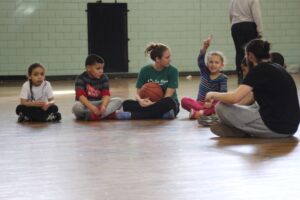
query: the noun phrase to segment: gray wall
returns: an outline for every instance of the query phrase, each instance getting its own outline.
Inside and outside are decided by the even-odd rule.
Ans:
[[[84,68],[84,60],[87,54],[87,29],[86,4],[92,1],[80,0],[0,0],[0,75],[24,75],[29,64],[37,61],[43,63],[47,69],[47,75],[74,75],[80,73]],[[149,1],[143,0],[129,0],[117,2],[127,2],[129,11],[128,16],[129,56],[130,61],[129,66],[129,72],[137,72],[148,60],[143,54],[146,44],[152,41],[163,42],[172,48],[172,63],[181,71],[197,71],[196,58],[203,39],[211,34],[215,37],[210,50],[222,50],[227,58],[226,70],[234,70],[234,49],[230,31],[228,12],[228,6],[229,0],[153,0]],[[281,52],[285,57],[288,65],[299,65],[300,61],[300,0],[263,0],[261,5],[266,39],[273,43],[273,50]],[[103,1],[106,3],[114,1]]]

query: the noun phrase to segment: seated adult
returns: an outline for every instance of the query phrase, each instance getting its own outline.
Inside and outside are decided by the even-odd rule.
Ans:
[[[207,93],[206,97],[206,101],[220,101],[216,108],[216,112],[221,122],[211,126],[211,131],[218,136],[229,137],[245,137],[250,136],[254,137],[277,138],[289,137],[295,134],[298,128],[300,117],[300,111],[296,85],[292,77],[279,65],[270,62],[270,43],[266,41],[256,39],[249,42],[245,48],[245,56],[250,70],[241,85],[234,91],[225,93],[211,92]],[[235,105],[252,92],[256,103],[250,106]]]

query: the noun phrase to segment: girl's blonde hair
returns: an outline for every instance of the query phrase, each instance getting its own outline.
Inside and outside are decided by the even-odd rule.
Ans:
[[[226,59],[224,55],[221,51],[212,51],[208,53],[206,57],[206,66],[210,58],[214,55],[219,56],[223,64],[225,65],[226,61]]]

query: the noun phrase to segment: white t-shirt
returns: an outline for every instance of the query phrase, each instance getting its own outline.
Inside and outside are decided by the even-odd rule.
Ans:
[[[49,98],[51,98],[53,97],[53,93],[52,88],[50,82],[46,81],[42,81],[44,82],[39,86],[36,86],[32,85],[32,93],[31,93],[30,89],[30,85],[29,81],[26,81],[23,85],[21,90],[20,97],[20,98],[28,100],[32,100],[37,101],[47,102]],[[33,92],[33,97],[32,99],[31,95]]]

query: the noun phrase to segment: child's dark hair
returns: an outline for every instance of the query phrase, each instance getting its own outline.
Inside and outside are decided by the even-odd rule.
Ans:
[[[285,68],[286,68],[285,63],[284,57],[279,53],[277,52],[272,52],[270,55],[271,61],[280,65],[284,67]]]
[[[29,77],[32,73],[32,72],[34,69],[39,67],[44,69],[45,71],[45,68],[42,64],[38,63],[35,63],[31,64],[28,68],[28,72],[27,73]]]
[[[88,55],[85,61],[85,66],[92,65],[94,65],[98,63],[104,64],[104,59],[101,57],[95,54],[91,54],[89,55]]]
[[[156,60],[156,57],[160,58],[158,59],[162,58],[164,52],[170,48],[165,45],[161,43],[151,43],[146,47],[145,51],[145,55],[150,54],[150,58],[154,61]]]
[[[45,68],[42,64],[38,63],[35,63],[31,64],[28,68],[28,73],[27,71],[28,78],[30,77],[34,69],[39,68],[39,67],[43,69],[44,71],[45,69]],[[31,79],[29,79],[30,90],[31,96],[31,100],[35,100],[34,97],[32,89],[32,86],[33,84]]]
[[[257,60],[260,61],[263,59],[269,59],[270,57],[269,50],[270,52],[270,45],[271,45],[268,41],[264,41],[259,39],[256,39],[252,40],[248,43],[247,43],[245,48],[246,52],[250,52],[254,54]]]

